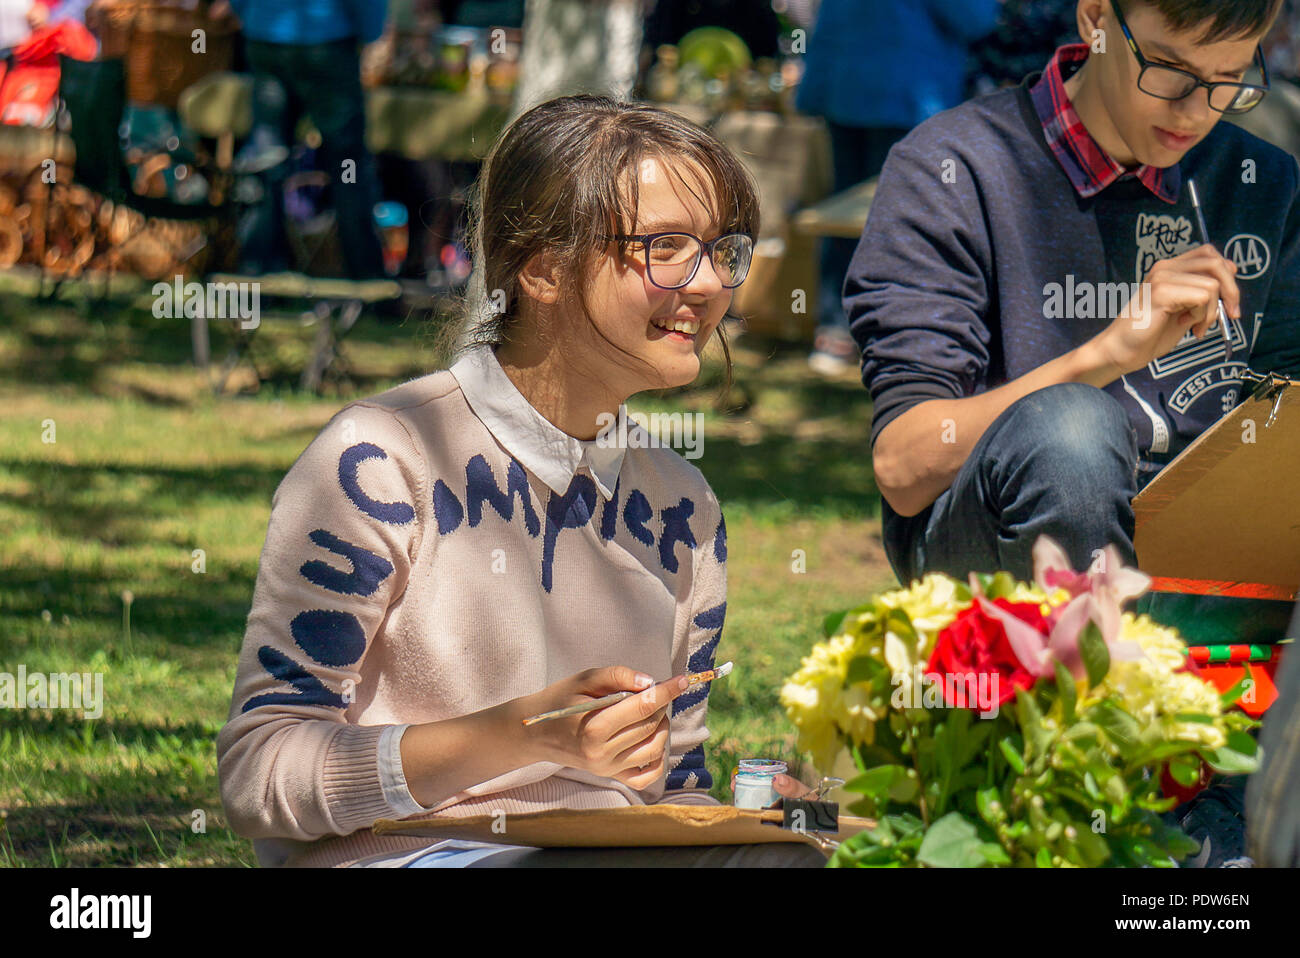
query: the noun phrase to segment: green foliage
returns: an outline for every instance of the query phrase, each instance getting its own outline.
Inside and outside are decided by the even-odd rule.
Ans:
[[[1255,742],[1246,730],[1253,722],[1241,715],[1223,718],[1233,730],[1222,749],[1198,749],[1194,742],[1167,739],[1158,722],[1142,726],[1112,699],[1094,700],[1081,712],[1074,678],[1058,662],[1053,680],[1040,682],[1031,690],[1016,689],[1014,708],[1004,707],[994,719],[980,719],[972,709],[902,709],[878,724],[873,745],[852,749],[861,773],[844,787],[864,797],[850,811],[879,820],[877,826],[844,841],[832,864],[838,867],[978,867],[1012,865],[1025,867],[1174,866],[1197,845],[1159,817],[1173,802],[1160,794],[1160,772],[1167,766],[1176,781],[1189,786],[1200,777],[1203,760],[1219,771],[1242,772],[1255,768]],[[920,824],[920,835],[899,840],[899,817]]]

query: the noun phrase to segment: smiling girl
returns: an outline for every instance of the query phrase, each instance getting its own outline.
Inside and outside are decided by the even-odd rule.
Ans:
[[[759,219],[756,190],[740,162],[702,128],[649,106],[576,95],[541,104],[510,124],[484,162],[471,227],[490,310],[467,325],[452,366],[343,408],[300,456],[275,492],[229,716],[218,742],[222,798],[235,831],[252,838],[262,864],[467,864],[504,846],[373,835],[368,827],[379,818],[512,814],[558,808],[594,809],[667,802],[713,804],[703,750],[708,684],[685,691],[685,674],[712,667],[726,611],[726,530],[719,504],[700,471],[629,423],[624,401],[643,390],[689,385],[748,268]],[[524,727],[522,718],[620,691],[633,695],[587,714]]]

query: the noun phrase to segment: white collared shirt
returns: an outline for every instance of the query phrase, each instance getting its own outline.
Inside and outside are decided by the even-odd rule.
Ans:
[[[626,450],[616,437],[638,427],[628,422],[626,404],[619,405],[617,427],[611,426],[611,440],[580,440],[562,431],[538,412],[519,391],[501,367],[493,348],[478,345],[466,353],[450,367],[471,409],[506,450],[557,494],[563,494],[580,468],[586,466],[605,500],[612,498]]]

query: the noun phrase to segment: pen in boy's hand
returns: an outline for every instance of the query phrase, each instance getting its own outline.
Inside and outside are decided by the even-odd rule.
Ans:
[[[528,726],[544,721],[581,714],[614,704],[635,693],[628,691],[621,691],[582,703],[542,713],[523,719],[521,724]],[[687,687],[727,676],[734,665],[728,662],[718,668],[699,673],[687,674]]]
[[[1193,178],[1189,177],[1187,182],[1192,206],[1197,223],[1201,241],[1206,244],[1210,242],[1206,224]],[[1223,302],[1220,297],[1217,305],[1220,328],[1225,347],[1225,359],[1231,359],[1233,348],[1231,335]]]

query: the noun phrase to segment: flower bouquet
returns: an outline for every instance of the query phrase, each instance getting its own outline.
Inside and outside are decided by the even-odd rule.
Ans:
[[[1242,774],[1256,769],[1255,721],[1232,708],[1246,681],[1222,694],[1201,678],[1176,632],[1122,610],[1123,603],[1147,590],[1149,577],[1122,565],[1114,547],[1101,552],[1089,573],[1074,573],[1059,545],[1042,536],[1034,546],[1034,584],[1015,581],[1009,574],[971,575],[967,584],[937,573],[825,620],[826,642],[819,643],[781,690],[781,701],[818,768],[827,771],[846,747],[860,773],[843,787],[863,797],[849,808],[877,823],[839,845],[831,866],[1169,866],[1198,849],[1196,843],[1159,816],[1176,803],[1160,791],[1163,774],[1186,787],[1201,781],[1203,769]]]

